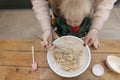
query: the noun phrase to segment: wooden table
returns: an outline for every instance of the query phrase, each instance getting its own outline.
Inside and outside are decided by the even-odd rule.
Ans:
[[[8,40],[2,40],[4,41],[0,41],[0,80],[39,80],[40,77],[40,80],[120,80],[120,74],[115,73],[109,70],[106,65],[105,62],[106,57],[109,55],[115,55],[119,57],[120,57],[120,40],[112,41],[101,41],[101,45],[100,49],[96,50],[95,50],[91,48],[92,56],[92,60],[90,65],[88,69],[81,75],[75,78],[69,78],[71,79],[63,78],[55,74],[49,67],[46,60],[46,51],[41,45],[39,40],[32,41],[28,40]],[[99,77],[94,76],[91,71],[91,69],[95,64],[99,64],[103,65],[103,66],[105,70],[105,74],[103,76]],[[34,45],[35,49],[35,57],[39,67],[37,71],[32,72],[31,69],[32,58],[31,51],[31,46]]]

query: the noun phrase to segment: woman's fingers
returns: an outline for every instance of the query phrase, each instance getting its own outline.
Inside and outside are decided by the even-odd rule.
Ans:
[[[93,44],[93,40],[89,37],[86,37],[84,42],[84,46],[85,45],[91,46]]]
[[[44,39],[43,40],[43,46],[46,47],[48,46],[48,41]]]
[[[44,43],[45,42],[41,41],[42,46],[45,47]]]
[[[88,38],[85,38],[84,45],[85,46],[88,44],[89,40]]]
[[[93,46],[97,49],[98,49],[98,45],[97,44],[93,44]]]
[[[91,46],[93,44],[93,40],[91,39],[90,38],[87,44],[89,45],[87,46]]]
[[[47,40],[44,36],[43,41],[41,41],[41,43],[43,47],[49,49],[47,50],[51,50],[55,48],[52,46],[52,42],[50,38],[48,42],[48,38]]]
[[[98,40],[97,39],[93,45],[97,50],[100,46],[100,44]]]

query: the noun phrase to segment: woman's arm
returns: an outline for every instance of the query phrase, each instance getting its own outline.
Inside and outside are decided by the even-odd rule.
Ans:
[[[50,30],[51,30],[50,17],[49,12],[48,1],[44,0],[31,0],[33,7],[33,9],[37,18],[37,19],[41,26],[43,32],[49,29]]]
[[[95,10],[92,17],[93,19],[93,21],[91,27],[92,28],[99,30],[101,30],[101,28],[106,20],[108,19],[110,13],[112,8],[113,8],[114,4],[117,0],[96,0],[94,1],[98,2],[96,6]]]
[[[98,35],[99,29],[100,31],[103,24],[108,18],[112,8],[113,8],[113,6],[116,1],[117,0],[95,0],[97,4],[95,7],[94,5],[95,9],[95,10],[92,17],[93,19],[91,27],[91,29],[86,36],[86,38],[84,44],[88,44],[90,47],[93,43],[93,45],[95,48],[99,48],[100,46],[98,39]]]
[[[43,41],[41,42],[44,47],[49,48],[51,47],[52,39],[53,41],[52,37],[52,33],[50,21],[50,18],[48,5],[48,1],[44,0],[31,0],[33,7],[33,9],[37,18],[37,19],[41,26],[42,31],[43,31],[42,35]]]

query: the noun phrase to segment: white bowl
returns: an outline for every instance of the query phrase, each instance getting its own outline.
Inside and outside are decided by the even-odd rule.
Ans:
[[[106,63],[108,67],[111,71],[113,71],[117,73],[120,73],[120,58],[112,55],[108,56],[107,55]]]
[[[55,60],[54,56],[53,55],[54,51],[48,51],[47,54],[47,60],[50,67],[54,72],[60,76],[68,78],[75,77],[80,75],[84,72],[85,72],[88,67],[89,67],[91,59],[91,54],[90,50],[88,46],[83,46],[83,42],[80,38],[73,36],[64,36],[62,37],[61,37],[57,39],[52,43],[55,44],[60,44],[58,43],[65,45],[65,47],[67,43],[71,44],[72,47],[78,47],[84,49],[85,52],[84,53],[80,59],[80,66],[82,66],[78,69],[72,72],[70,72],[66,71],[61,68],[60,67],[56,61]]]

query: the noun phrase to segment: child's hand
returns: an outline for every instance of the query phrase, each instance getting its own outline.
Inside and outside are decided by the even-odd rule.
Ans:
[[[84,44],[88,44],[86,45],[91,46],[93,43],[93,46],[95,42],[96,43],[98,43],[98,30],[96,29],[91,29],[85,37],[85,39]],[[98,47],[96,46],[95,46],[96,48]],[[97,44],[95,44],[95,45],[96,45]],[[96,42],[96,41],[97,41],[97,42]]]
[[[46,48],[50,48],[53,40],[52,37],[52,33],[49,29],[44,31],[42,36],[43,40],[41,43],[42,43],[42,45]]]

